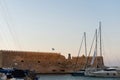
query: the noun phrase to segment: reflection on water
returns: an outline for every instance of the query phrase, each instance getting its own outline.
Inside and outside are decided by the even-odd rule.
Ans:
[[[60,75],[58,74],[52,75],[54,74],[50,75],[52,74],[48,75],[39,75],[39,80],[120,80],[120,78],[101,78],[89,77],[77,76],[73,76],[69,74],[64,74]]]

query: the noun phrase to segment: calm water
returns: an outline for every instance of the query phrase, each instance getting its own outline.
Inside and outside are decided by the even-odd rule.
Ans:
[[[76,76],[72,76],[68,74],[63,74],[65,75],[39,75],[39,80],[120,80],[120,78],[102,78],[88,77]]]

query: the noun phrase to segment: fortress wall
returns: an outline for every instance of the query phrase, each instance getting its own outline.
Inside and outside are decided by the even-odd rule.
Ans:
[[[86,58],[85,56],[80,56],[82,57],[73,57],[72,59],[72,63],[77,61],[77,63],[73,64],[77,66],[76,67],[77,70],[82,69],[84,69],[86,65],[86,67],[87,67],[91,65],[92,57],[92,56]],[[98,55],[95,59],[94,63],[93,63],[92,67],[103,67],[104,66],[103,57],[99,56]],[[87,60],[87,59],[88,59],[89,60]],[[87,62],[87,65],[86,63]],[[78,65],[76,65],[76,64],[77,64]]]
[[[75,67],[77,71],[78,70],[79,70],[84,68],[86,61],[86,60],[85,56],[82,56],[78,58],[76,57],[72,57],[72,59],[67,59],[62,55],[59,54],[61,53],[57,53],[43,52],[31,52],[15,51],[0,51],[0,66],[8,68],[12,68],[25,69],[25,70],[28,69],[32,71],[35,71],[39,73],[58,73],[73,72]],[[100,65],[102,62],[101,57],[98,57],[99,63]],[[89,57],[88,64],[90,64],[92,57]],[[76,64],[76,60],[78,59],[77,66]],[[96,62],[95,61],[94,66],[96,66]]]
[[[65,57],[61,55],[58,53],[41,52],[29,52],[13,51],[0,51],[3,57],[2,60],[2,67],[4,67],[8,68],[8,67],[12,68],[27,69],[34,71],[41,72],[39,73],[55,72],[59,70],[59,71],[64,69],[62,68],[61,64],[66,61]]]
[[[2,66],[2,61],[3,57],[2,59],[2,53],[0,51],[0,69]]]

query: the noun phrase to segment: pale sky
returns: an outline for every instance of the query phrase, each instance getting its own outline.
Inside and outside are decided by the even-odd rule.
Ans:
[[[71,53],[72,56],[77,56],[79,47],[80,45],[83,34],[83,32],[87,32],[87,45],[88,53],[90,48],[93,36],[95,32],[95,29],[99,27],[98,26],[99,21],[103,22],[102,23],[102,38],[103,54],[105,61],[107,65],[120,65],[120,13],[120,0],[0,0],[0,49],[5,50],[17,50],[30,51],[51,52],[57,52],[61,53],[63,55],[67,56],[68,53]],[[80,52],[81,56],[84,52],[83,48],[81,54]],[[56,50],[52,51],[52,48],[56,48],[54,49]]]

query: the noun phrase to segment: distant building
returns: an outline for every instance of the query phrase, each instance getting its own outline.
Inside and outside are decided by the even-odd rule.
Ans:
[[[62,55],[59,53],[52,53],[51,55],[51,52],[35,52],[19,51],[11,51],[1,50],[0,53],[0,67],[9,68],[16,68],[25,70],[28,69],[32,71],[36,71],[38,73],[66,73],[73,72],[75,67],[77,71],[78,70],[83,69],[86,63],[86,57],[84,55],[80,57],[72,57],[71,59],[71,54],[68,55],[68,59],[67,59]],[[97,60],[95,60],[94,66],[96,66],[96,64],[101,64],[99,65],[104,66],[103,61],[103,57],[97,57]],[[87,58],[89,59],[88,64],[90,64],[90,62],[92,58],[92,57]],[[77,63],[76,65],[76,61],[77,59]]]

